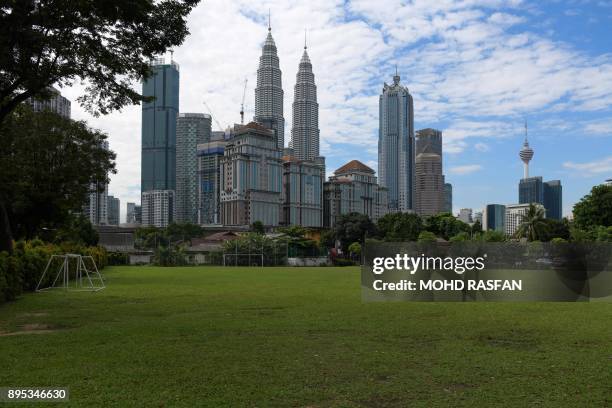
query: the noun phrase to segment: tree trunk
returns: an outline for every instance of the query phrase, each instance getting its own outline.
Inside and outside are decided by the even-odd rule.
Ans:
[[[10,255],[13,250],[13,245],[11,229],[5,204],[0,198],[0,251],[7,251]]]

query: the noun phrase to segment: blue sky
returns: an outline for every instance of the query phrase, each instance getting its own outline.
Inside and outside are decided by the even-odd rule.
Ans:
[[[518,201],[518,183],[523,171],[518,155],[523,139],[523,122],[528,121],[530,143],[535,152],[529,172],[547,179],[561,179],[564,190],[564,215],[570,214],[571,206],[593,187],[612,175],[612,0],[531,2],[518,0],[366,1],[315,0],[307,1],[206,0],[189,17],[191,36],[173,54],[181,69],[180,111],[185,112],[206,112],[201,100],[206,100],[222,127],[237,122],[244,79],[248,79],[246,117],[252,117],[257,65],[266,31],[268,8],[272,15],[272,32],[278,47],[283,77],[286,134],[290,135],[293,88],[303,44],[304,28],[308,30],[309,51],[318,88],[322,153],[327,157],[328,174],[351,159],[359,159],[377,170],[378,96],[385,81],[390,82],[397,63],[403,83],[414,96],[416,129],[434,127],[444,131],[444,172],[454,188],[454,209],[468,207],[478,210],[488,203],[513,203]],[[139,201],[140,167],[140,106],[130,107],[102,118],[92,118],[73,102],[73,116],[109,132],[111,146],[118,154],[118,174],[113,177],[109,190],[122,199],[122,219],[127,201]],[[83,89],[80,85],[63,91],[74,101]]]

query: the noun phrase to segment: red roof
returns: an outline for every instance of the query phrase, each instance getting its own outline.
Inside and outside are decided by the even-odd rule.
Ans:
[[[359,171],[374,174],[375,171],[358,160],[353,160],[337,169],[333,174],[339,174],[346,173],[354,171]]]

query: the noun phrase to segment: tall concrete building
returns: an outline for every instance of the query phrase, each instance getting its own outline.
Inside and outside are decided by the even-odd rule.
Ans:
[[[174,221],[174,200],[175,202],[174,194],[175,194],[174,190],[151,190],[153,191],[142,192],[142,199],[141,208],[142,214],[142,226],[154,226],[160,228],[164,228]]]
[[[484,209],[482,225],[483,225],[483,231],[492,230],[500,232],[505,232],[505,214],[506,208],[504,205],[496,204],[488,204]]]
[[[269,24],[268,29],[268,34],[264,43],[257,73],[257,85],[255,89],[255,114],[254,121],[259,123],[265,127],[274,131],[274,137],[278,148],[283,150],[284,144],[284,127],[283,104],[282,74],[279,65],[279,60],[275,43],[271,33],[271,28]]]
[[[285,225],[295,225],[318,228],[323,226],[323,186],[325,175],[325,168],[321,158],[319,161],[304,160],[300,160],[295,157],[289,156],[283,156],[283,210],[282,223]]]
[[[210,141],[211,135],[211,116],[207,114],[195,113],[179,113],[177,118],[176,145],[176,222],[189,223],[198,223],[198,168],[197,145]]]
[[[101,182],[91,183],[87,200],[87,201],[83,209],[83,212],[86,218],[88,218],[92,225],[108,225],[109,222],[108,217],[108,184],[104,181],[99,181]],[[100,143],[104,149],[109,150],[109,145],[108,141],[104,141]]]
[[[71,118],[71,101],[63,96],[61,94],[59,90],[54,87],[49,87],[46,91],[50,94],[49,98],[31,97],[26,100],[26,103],[31,107],[34,112],[51,111],[65,118]]]
[[[417,156],[421,153],[425,152],[437,154],[442,156],[442,133],[440,130],[429,128],[416,131],[416,154]]]
[[[523,203],[521,204],[516,204],[506,205],[505,210],[505,229],[506,235],[511,236],[515,234],[523,220],[523,217],[527,212],[531,204],[529,203]],[[544,209],[543,205],[535,203],[536,208],[540,208]]]
[[[136,208],[141,206],[137,206],[134,202],[128,202],[126,205],[126,223],[129,224],[139,224],[140,222],[139,220],[137,223],[137,219]]]
[[[143,82],[142,95],[156,98],[149,102],[142,102],[142,150],[141,173],[141,193],[155,190],[175,190],[176,184],[176,123],[179,110],[179,66],[173,61],[166,63],[164,58],[154,60],[151,64],[152,75]]]
[[[472,224],[473,222],[472,213],[472,209],[470,208],[461,208],[460,211],[458,218],[461,221],[468,224]]]
[[[197,148],[198,162],[198,192],[199,196],[198,203],[198,223],[204,225],[212,225],[221,223],[220,212],[221,177],[221,161],[224,155],[226,142],[222,135],[216,134],[210,142],[199,144]]]
[[[415,206],[415,154],[414,131],[414,116],[413,99],[408,89],[400,84],[400,77],[396,72],[391,85],[385,83],[379,99],[379,130],[378,153],[378,173],[380,185],[388,189],[390,210],[404,212],[414,210]]]
[[[294,93],[293,111],[292,120],[291,141],[290,145],[294,151],[294,157],[298,160],[308,160],[312,161],[319,156],[319,130],[318,115],[319,107],[317,101],[317,89],[315,83],[315,77],[312,69],[312,65],[307,52],[307,48],[305,43],[303,54],[299,64]]]
[[[526,203],[538,203],[542,204],[544,200],[544,190],[542,177],[534,177],[524,178],[520,180],[519,185],[519,203],[523,204]]]
[[[226,225],[240,225],[247,226],[259,220],[266,226],[278,226],[280,221],[282,200],[282,162],[281,157],[282,151],[278,149],[274,131],[270,130],[258,123],[252,122],[236,130],[233,138],[226,144],[223,157],[220,164],[221,180],[221,224]]]
[[[415,161],[415,212],[421,216],[431,216],[443,212],[444,208],[444,176],[442,170],[442,133],[434,129],[425,129],[417,132],[417,155]]]
[[[108,197],[108,225],[120,225],[120,199],[110,195]]]
[[[453,210],[453,191],[452,184],[450,183],[445,183],[444,186],[444,203],[443,212],[452,214]]]
[[[388,192],[385,187],[379,186],[374,170],[357,160],[352,161],[337,169],[324,185],[324,196],[323,200],[324,216],[324,227],[332,229],[341,215],[354,212],[367,215],[374,223],[388,212]]]

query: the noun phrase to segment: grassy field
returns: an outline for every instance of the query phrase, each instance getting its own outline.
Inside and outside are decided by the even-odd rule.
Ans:
[[[52,293],[28,294],[16,302],[0,305],[0,386],[70,386],[70,406],[299,406],[318,407],[495,406],[610,406],[612,402],[612,303],[361,303],[358,268],[195,268],[117,267],[105,269],[108,289],[97,293]]]

